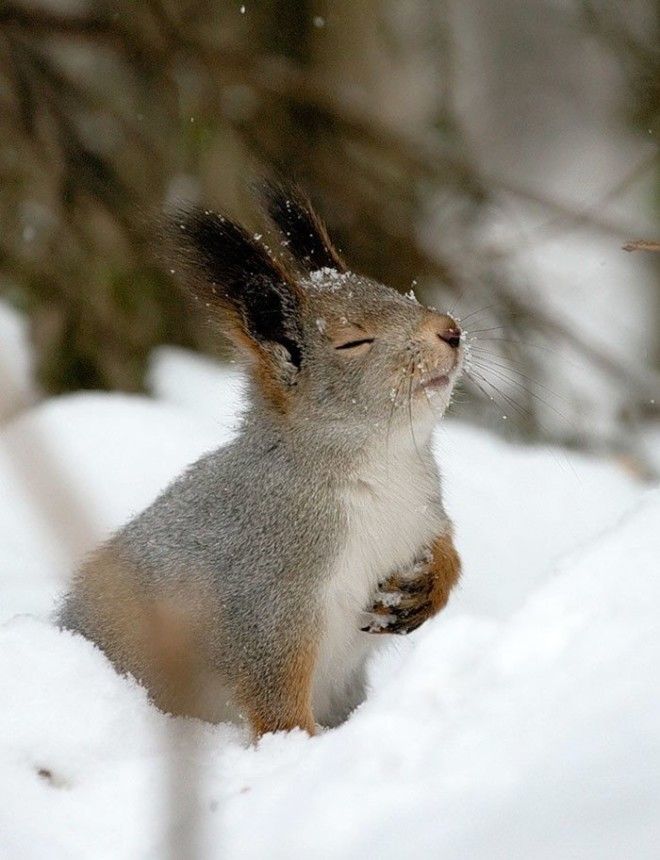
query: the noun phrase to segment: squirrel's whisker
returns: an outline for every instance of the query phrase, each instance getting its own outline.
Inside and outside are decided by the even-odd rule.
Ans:
[[[487,364],[478,360],[474,362],[484,370],[488,370],[504,382],[514,385],[523,391],[528,395],[542,404],[564,420],[576,430],[578,429],[572,420],[565,414],[559,410],[548,401],[537,394],[525,385],[515,378],[498,369],[494,369]],[[536,382],[542,388],[546,388],[541,384]],[[526,377],[533,382],[535,382],[532,378]],[[550,393],[555,394],[551,390],[547,389]]]
[[[458,321],[463,327],[466,320],[479,314],[491,309],[495,307],[495,304],[491,303],[472,312],[463,317],[459,318]]]

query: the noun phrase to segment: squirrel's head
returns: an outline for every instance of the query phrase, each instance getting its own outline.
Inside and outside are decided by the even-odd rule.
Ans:
[[[388,432],[397,425],[429,430],[446,409],[463,362],[460,326],[451,316],[420,305],[416,299],[349,271],[331,242],[321,222],[300,190],[267,182],[263,194],[268,216],[281,234],[285,257],[275,258],[260,240],[226,217],[197,208],[178,215],[174,229],[187,286],[246,357],[257,394],[261,394],[264,405],[292,423],[306,422],[308,428],[350,427],[363,436]]]

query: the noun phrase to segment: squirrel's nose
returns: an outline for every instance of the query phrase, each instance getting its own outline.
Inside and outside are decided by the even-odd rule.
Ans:
[[[448,344],[451,348],[456,349],[459,347],[461,339],[461,331],[458,325],[454,321],[452,324],[437,331],[437,336],[443,341]]]
[[[420,329],[420,334],[423,339],[428,345],[437,344],[438,339],[444,342],[453,350],[458,348],[461,342],[461,330],[458,324],[454,318],[447,314],[441,314],[434,311],[427,311],[424,320]]]
[[[453,349],[457,349],[461,341],[461,330],[457,322],[449,314],[434,314],[429,320],[432,330],[438,338],[447,344]]]

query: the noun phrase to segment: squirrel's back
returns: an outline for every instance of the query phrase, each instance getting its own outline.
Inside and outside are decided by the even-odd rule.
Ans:
[[[251,644],[265,636],[275,642],[283,624],[295,623],[295,611],[308,615],[311,595],[324,567],[330,572],[346,519],[336,489],[326,480],[316,481],[314,469],[305,467],[286,441],[265,433],[242,435],[228,446],[205,455],[174,481],[153,503],[101,546],[79,570],[60,610],[60,624],[97,642],[121,671],[127,671],[145,683],[164,710],[182,710],[172,706],[166,667],[160,666],[163,642],[170,639],[189,663],[187,670],[204,676],[207,687],[210,673],[217,675],[215,687],[236,675],[237,668],[251,650]],[[207,697],[196,690],[197,712],[204,716],[228,716],[233,709],[222,702],[208,708]],[[288,606],[286,618],[277,610],[283,579],[300,600]]]

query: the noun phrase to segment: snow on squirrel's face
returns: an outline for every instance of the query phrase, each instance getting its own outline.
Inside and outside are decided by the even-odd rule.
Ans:
[[[301,284],[305,292],[303,319],[305,358],[299,380],[300,402],[312,408],[319,420],[364,425],[383,430],[404,424],[425,425],[430,429],[446,410],[462,367],[464,350],[459,326],[453,318],[419,304],[413,294],[403,296],[392,289],[366,278],[323,268]]]

